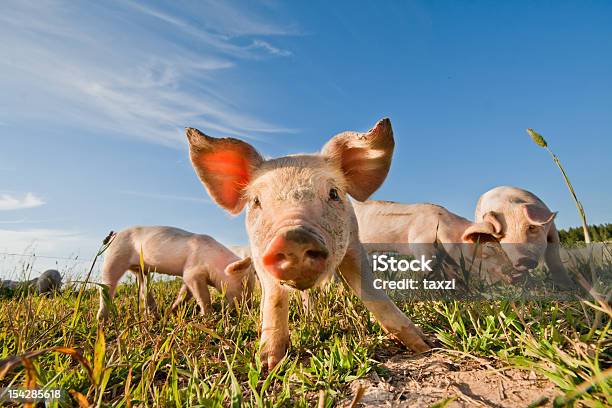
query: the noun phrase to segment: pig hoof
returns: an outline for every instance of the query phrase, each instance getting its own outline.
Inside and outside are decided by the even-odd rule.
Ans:
[[[287,338],[273,339],[275,338],[262,339],[262,346],[260,352],[261,360],[263,365],[269,370],[271,370],[278,365],[278,364],[284,357],[287,351],[289,343],[288,336]]]
[[[400,331],[396,333],[392,333],[391,336],[400,342],[405,346],[415,352],[419,353],[428,352],[431,348],[430,344],[433,344],[430,339],[427,338],[419,328],[413,325],[411,325],[406,327],[402,327]]]
[[[425,340],[421,342],[412,346],[411,349],[412,349],[417,353],[423,353],[427,352],[431,350],[432,346],[430,346],[429,341]]]
[[[438,348],[442,346],[440,342],[436,339],[432,338],[428,336],[425,336],[424,339],[425,343],[431,348]]]

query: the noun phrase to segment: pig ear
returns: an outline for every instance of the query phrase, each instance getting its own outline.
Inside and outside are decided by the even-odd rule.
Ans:
[[[381,120],[369,131],[365,133],[349,132],[344,132],[335,136],[322,148],[322,154],[338,163],[348,183],[347,192],[358,201],[364,201],[382,184],[386,177],[390,167],[394,146],[393,133],[390,120],[386,118]]]
[[[546,208],[540,205],[536,204],[523,204],[523,210],[524,214],[530,223],[536,225],[544,225],[549,223],[553,221],[556,216],[557,212],[552,212]]]
[[[491,224],[495,233],[497,238],[501,238],[503,228],[502,225],[494,211],[490,211],[486,213],[485,213],[483,217],[483,221]]]
[[[478,223],[474,223],[465,230],[462,236],[463,242],[470,243],[478,243],[489,242],[494,241],[500,238],[500,236],[495,230],[495,226],[488,222],[482,222]]]
[[[245,272],[249,268],[251,267],[252,263],[251,257],[246,257],[246,258],[236,261],[226,266],[225,271],[226,275],[239,275]]]
[[[238,214],[244,208],[243,190],[250,183],[253,170],[259,166],[263,161],[259,153],[248,143],[232,138],[216,138],[210,137],[193,128],[186,128],[186,134],[189,142],[190,156],[194,169],[208,192],[215,202],[232,214]]]

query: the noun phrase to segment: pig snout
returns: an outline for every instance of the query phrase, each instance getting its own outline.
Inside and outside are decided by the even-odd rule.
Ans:
[[[537,267],[538,263],[536,260],[530,258],[524,257],[518,259],[518,260],[514,266],[516,270],[522,272],[526,271],[531,270]]]
[[[326,270],[329,251],[317,235],[303,227],[292,227],[280,230],[267,246],[262,258],[265,269],[275,278],[283,283],[300,290],[308,289],[315,284],[322,273]]]

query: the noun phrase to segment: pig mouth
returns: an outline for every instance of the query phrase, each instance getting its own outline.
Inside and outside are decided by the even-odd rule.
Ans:
[[[311,288],[315,286],[316,280],[311,282],[307,281],[288,281],[278,280],[281,285],[289,287],[293,289],[303,291]]]

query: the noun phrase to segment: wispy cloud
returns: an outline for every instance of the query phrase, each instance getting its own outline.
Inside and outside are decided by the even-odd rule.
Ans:
[[[286,50],[276,47],[265,41],[261,40],[254,40],[251,45],[251,48],[267,50],[266,51],[273,55],[284,56],[288,56],[292,55],[291,51]]]
[[[0,229],[0,250],[10,252],[22,252],[26,248],[35,248],[39,251],[52,254],[59,249],[63,247],[65,243],[78,243],[84,236],[80,233],[75,231],[55,229],[34,229],[18,230]]]
[[[273,36],[278,35],[296,35],[297,31],[263,23],[243,14],[236,9],[226,3],[213,1],[206,1],[206,15],[217,29],[214,31],[193,25],[181,19],[154,8],[130,1],[126,3],[136,10],[149,16],[153,17],[173,26],[215,48],[217,51],[241,58],[257,58],[261,56],[256,51],[262,51],[271,55],[284,57],[292,55],[290,51],[281,49],[261,39],[255,39],[247,46],[236,44],[233,40],[237,37],[257,35]]]
[[[294,131],[246,113],[239,99],[234,99],[223,85],[227,77],[225,71],[238,69],[242,60],[290,56],[291,52],[271,44],[268,37],[294,34],[294,30],[242,11],[240,6],[214,2],[198,5],[181,5],[182,9],[163,10],[133,2],[113,4],[99,3],[86,13],[77,2],[38,2],[31,4],[11,1],[0,16],[0,53],[4,56],[0,61],[0,103],[4,107],[0,115],[0,123],[11,117],[11,123],[67,124],[94,134],[111,134],[136,138],[175,147],[184,145],[183,127],[199,126],[217,134],[256,138],[263,134]],[[268,39],[253,38],[264,34]],[[166,8],[179,6],[167,3]]]
[[[30,192],[28,192],[21,198],[8,194],[0,194],[0,210],[17,210],[22,209],[33,208],[41,206],[45,204],[45,203],[41,198]]]
[[[180,18],[169,12],[129,0],[124,3],[135,9],[178,27],[196,36],[209,36],[218,38],[226,41],[237,37],[254,36],[290,36],[301,35],[305,33],[295,24],[290,24],[286,22],[279,24],[271,21],[255,11],[257,4],[254,2],[247,13],[243,3],[239,1],[217,0],[205,0],[181,5],[184,12],[185,18]],[[168,7],[172,4],[166,3],[164,7]]]
[[[210,199],[197,197],[188,196],[172,195],[142,192],[134,191],[120,190],[119,193],[121,194],[139,197],[157,199],[166,200],[183,201],[187,201],[203,203],[211,204],[212,202]]]
[[[226,34],[215,33],[202,28],[197,27],[180,18],[171,15],[149,6],[134,2],[125,2],[133,9],[147,16],[151,17],[169,25],[179,30],[193,38],[198,40],[211,47],[213,51],[235,57],[244,58],[255,58],[259,56],[256,53],[252,52],[251,48],[239,45],[232,42],[232,37]]]
[[[13,220],[0,220],[0,224],[21,224],[30,222],[28,220],[24,218],[25,219]]]
[[[9,220],[0,220],[0,224],[13,224],[17,225],[24,224],[42,224],[56,222],[64,222],[71,219],[71,217],[62,217],[47,219],[32,219],[26,217],[22,218]]]
[[[213,30],[222,32],[230,36],[278,36],[299,35],[303,34],[302,30],[296,25],[285,21],[281,24],[273,22],[254,11],[260,3],[254,2],[250,4],[254,7],[249,7],[250,13],[245,12],[244,3],[239,0],[234,1],[228,0],[204,0],[191,6],[193,11],[200,16],[205,13],[209,16],[202,22],[205,26]],[[271,11],[270,7],[265,6],[266,11]]]

